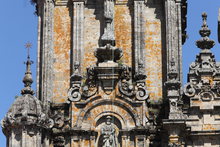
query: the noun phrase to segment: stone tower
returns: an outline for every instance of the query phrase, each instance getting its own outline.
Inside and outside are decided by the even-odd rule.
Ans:
[[[202,50],[191,65],[186,86],[182,86],[182,46],[186,38],[186,26],[187,0],[81,0],[33,0],[38,18],[38,52],[37,85],[36,98],[31,87],[32,81],[30,68],[31,63],[29,55],[26,63],[27,67],[24,79],[25,88],[21,92],[22,96],[18,97],[3,120],[2,125],[9,147],[97,147],[151,147],[210,146],[219,146],[220,118],[219,110],[220,84],[220,67],[210,50],[214,45],[214,41],[209,39],[210,31],[207,24],[207,14],[203,14],[203,25],[200,31],[201,39],[197,41],[197,46]]]

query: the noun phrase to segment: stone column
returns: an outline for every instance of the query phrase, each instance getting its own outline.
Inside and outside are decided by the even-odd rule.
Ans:
[[[84,51],[84,3],[86,3],[82,0],[76,1],[78,0],[74,0],[72,1],[73,9],[72,27],[72,62],[72,70],[75,70],[74,69],[74,64],[77,63],[81,64],[83,59]],[[81,67],[79,67],[79,73],[81,73]],[[72,71],[73,74],[74,71]]]
[[[134,52],[135,70],[135,74],[139,75],[140,74],[141,74],[145,75],[144,67],[145,57],[144,50],[145,46],[144,31],[145,33],[144,26],[144,9],[145,5],[143,0],[138,1],[136,0],[134,2]]]

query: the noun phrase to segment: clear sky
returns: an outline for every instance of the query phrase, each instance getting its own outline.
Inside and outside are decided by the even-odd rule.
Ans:
[[[37,46],[37,17],[34,13],[35,9],[29,2],[29,0],[2,0],[0,7],[0,51],[1,49],[0,58],[0,65],[1,69],[0,78],[0,119],[2,119],[8,110],[10,106],[13,102],[16,95],[20,95],[20,91],[23,87],[22,79],[24,74],[25,69],[25,65],[23,63],[26,59],[26,51],[24,46],[26,42],[30,41],[33,45],[31,52],[31,56],[32,60],[36,63]],[[183,67],[184,83],[186,83],[186,77],[190,63],[194,61],[196,55],[199,51],[195,45],[196,40],[201,39],[198,32],[202,24],[201,13],[206,11],[208,15],[208,24],[212,32],[210,38],[216,41],[216,45],[212,50],[216,56],[216,60],[220,62],[220,46],[217,40],[217,22],[218,8],[220,8],[220,0],[188,0],[188,23],[187,32],[189,37],[186,42],[183,48]],[[5,138],[2,132],[0,130],[0,147],[6,146],[5,142],[6,142]],[[36,72],[36,65],[35,63],[32,67],[33,76],[35,82]],[[34,90],[36,86],[36,81],[33,85]]]

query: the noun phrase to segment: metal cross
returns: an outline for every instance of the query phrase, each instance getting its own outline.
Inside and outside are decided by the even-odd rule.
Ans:
[[[25,44],[25,48],[27,49],[28,60],[30,57],[30,48],[32,48],[32,43],[28,42]]]

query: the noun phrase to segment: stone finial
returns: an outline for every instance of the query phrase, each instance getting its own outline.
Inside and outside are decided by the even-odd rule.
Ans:
[[[21,93],[22,95],[27,94],[35,95],[34,94],[34,92],[32,88],[31,89],[31,85],[33,82],[31,68],[31,64],[33,64],[33,61],[30,60],[30,53],[29,51],[31,47],[31,45],[32,44],[28,43],[24,46],[26,46],[27,52],[27,61],[25,62],[26,66],[26,70],[25,75],[23,79],[24,87],[21,91]]]
[[[201,30],[199,32],[202,38],[200,40],[196,41],[196,43],[197,47],[203,50],[207,49],[211,49],[215,44],[215,42],[213,40],[209,39],[210,33],[211,35],[211,31],[208,27],[207,22],[207,15],[208,14],[204,13],[202,15],[203,20],[203,24]]]

